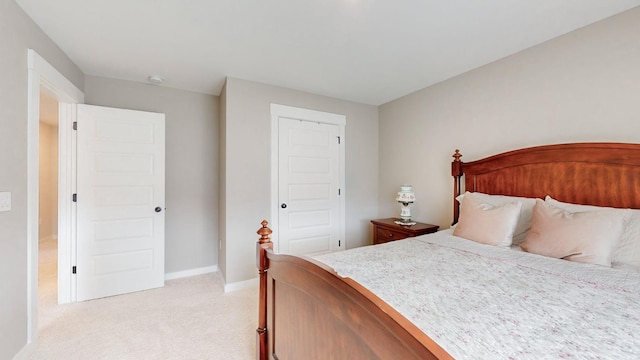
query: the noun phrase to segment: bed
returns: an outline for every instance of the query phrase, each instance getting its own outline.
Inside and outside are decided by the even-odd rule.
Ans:
[[[257,359],[456,359],[640,358],[640,237],[639,228],[640,210],[640,145],[613,143],[577,143],[541,146],[516,150],[469,162],[463,162],[461,153],[456,149],[451,167],[453,179],[453,229],[398,242],[364,247],[313,258],[305,258],[273,253],[267,221],[258,231],[257,262],[260,279]],[[499,213],[508,214],[508,235],[513,241],[521,235],[520,244],[489,244],[460,237],[469,229],[471,202],[499,199],[522,198],[526,200],[489,205]],[[548,250],[547,223],[540,220],[549,214],[554,222],[560,213],[579,219],[584,238],[602,233],[607,250],[602,245],[568,256],[541,253]],[[525,232],[518,228],[525,212],[523,203],[529,203],[534,219]],[[392,260],[388,254],[397,254],[403,261]],[[529,252],[517,251],[524,246]],[[488,232],[502,226],[491,226]]]

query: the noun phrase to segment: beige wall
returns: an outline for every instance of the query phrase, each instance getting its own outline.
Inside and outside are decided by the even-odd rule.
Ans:
[[[27,51],[30,47],[37,52],[79,88],[83,88],[84,75],[54,43],[32,22],[13,0],[0,0],[0,90],[0,164],[3,168],[0,172],[0,191],[8,191],[12,193],[12,210],[0,214],[0,359],[10,359],[26,345],[27,338],[27,165]]]
[[[346,115],[346,235],[347,247],[351,248],[371,243],[369,220],[377,216],[378,168],[378,111],[375,107],[237,79],[228,78],[225,89],[226,117],[223,122],[226,136],[225,152],[226,156],[225,169],[220,171],[226,178],[224,191],[228,196],[222,212],[226,214],[225,230],[220,237],[225,249],[226,265],[223,270],[227,284],[256,277],[255,260],[256,233],[263,219],[270,220],[270,133],[270,104],[273,103]]]
[[[218,115],[218,98],[214,96],[141,83],[87,76],[85,84],[85,100],[87,104],[163,113],[167,115],[165,123],[166,143],[165,192],[166,196],[165,241],[165,271],[169,273],[213,266],[217,264],[218,252]]]
[[[40,146],[39,151],[39,239],[57,238],[58,212],[58,131],[58,127],[53,125],[41,122],[39,128],[40,132],[39,137]]]
[[[473,160],[495,153],[523,147],[554,143],[605,141],[640,143],[640,47],[637,42],[640,31],[640,8],[636,8],[457,77],[380,106],[380,216],[394,215],[398,209],[392,198],[401,183],[412,183],[418,199],[412,208],[417,220],[448,226],[452,219],[452,179],[450,175],[451,156],[456,148],[460,148],[464,159]]]

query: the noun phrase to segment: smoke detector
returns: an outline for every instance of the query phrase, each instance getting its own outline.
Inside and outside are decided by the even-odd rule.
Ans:
[[[148,78],[148,82],[155,85],[159,85],[163,83],[164,79],[160,76],[156,75],[150,75]]]

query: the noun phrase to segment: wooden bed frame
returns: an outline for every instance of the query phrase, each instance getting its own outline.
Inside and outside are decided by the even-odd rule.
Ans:
[[[408,320],[371,292],[351,279],[338,276],[331,268],[312,259],[275,254],[270,238],[271,231],[263,220],[257,247],[257,264],[260,278],[259,315],[257,334],[257,359],[453,359],[449,354]],[[462,162],[459,150],[455,152],[451,168],[454,181],[454,224],[458,219],[459,205],[455,198],[462,193],[462,178],[464,174],[464,190],[503,195],[544,198],[547,194],[560,201],[623,208],[640,208],[640,144],[600,143],[576,143],[533,147],[508,152],[471,162]]]

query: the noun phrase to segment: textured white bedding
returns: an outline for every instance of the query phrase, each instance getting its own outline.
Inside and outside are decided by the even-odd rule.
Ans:
[[[480,244],[452,236],[449,229],[434,234],[319,256],[315,259],[330,265],[342,276],[352,278],[372,291],[411,321],[457,359],[640,359],[640,272],[630,271],[549,258],[510,249]]]

